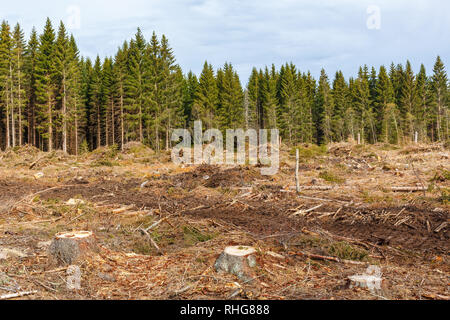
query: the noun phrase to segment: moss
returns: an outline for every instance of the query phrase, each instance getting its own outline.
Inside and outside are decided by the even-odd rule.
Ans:
[[[91,167],[101,167],[103,166],[108,167],[119,166],[119,164],[117,162],[104,159],[101,159],[91,164]]]
[[[194,227],[188,226],[183,226],[183,233],[185,244],[190,245],[194,245],[199,242],[205,242],[210,240],[214,238],[215,236],[214,234],[206,233],[202,233],[201,231]]]
[[[320,146],[312,144],[307,144],[295,147],[290,150],[290,155],[295,157],[297,148],[299,151],[300,158],[304,158],[308,159],[324,155],[327,153],[327,149],[326,145],[322,145]]]
[[[320,178],[328,182],[333,183],[340,184],[345,183],[346,180],[344,178],[340,177],[337,175],[330,171],[324,171],[319,174],[319,178]]]
[[[332,255],[337,257],[341,259],[350,260],[361,261],[365,260],[368,256],[368,252],[364,249],[356,248],[352,246],[346,242],[336,242],[331,245],[329,249],[329,253]]]
[[[450,188],[442,188],[441,191],[441,195],[440,200],[444,205],[450,204]]]
[[[443,182],[450,181],[450,171],[448,170],[437,170],[432,180],[430,181],[435,182]]]

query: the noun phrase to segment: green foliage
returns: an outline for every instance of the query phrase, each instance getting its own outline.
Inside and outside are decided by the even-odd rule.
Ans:
[[[318,80],[314,79],[310,72],[302,72],[292,63],[286,63],[278,69],[273,65],[258,69],[254,67],[245,87],[231,63],[226,63],[217,71],[206,61],[201,74],[183,73],[165,35],[158,37],[154,31],[148,42],[139,28],[131,41],[125,41],[113,57],[91,59],[81,57],[75,40],[61,22],[56,34],[51,22],[48,18],[41,35],[33,28],[27,43],[19,23],[12,30],[7,21],[2,22],[0,34],[0,148],[31,144],[46,152],[58,148],[76,154],[106,146],[116,145],[122,150],[128,142],[139,142],[159,151],[172,148],[171,135],[174,129],[185,128],[192,130],[194,121],[202,120],[204,129],[216,128],[223,130],[230,128],[279,129],[283,142],[291,147],[301,143],[320,144],[356,139],[360,135],[363,143],[410,144],[417,131],[420,142],[450,142],[449,87],[448,78],[443,60],[438,55],[430,77],[422,64],[417,75],[408,60],[405,65],[392,63],[388,71],[383,65],[378,71],[365,65],[360,67],[356,78],[345,78],[341,71],[337,71],[332,80],[323,69]],[[301,150],[302,157],[306,159],[323,153],[309,147]]]
[[[363,261],[367,259],[369,254],[366,250],[358,248],[352,246],[346,242],[336,242],[331,245],[329,249],[329,253],[333,256],[335,256],[341,259],[359,261]]]
[[[183,226],[183,232],[184,240],[187,245],[195,245],[196,243],[209,241],[210,240],[214,238],[216,236],[213,234],[207,233],[203,233],[196,228],[191,226]]]
[[[319,174],[319,178],[331,183],[341,184],[346,182],[345,178],[343,178],[328,170],[324,171]]]
[[[307,159],[314,158],[314,157],[326,155],[328,150],[327,149],[326,145],[322,145],[320,146],[313,144],[305,144],[307,145],[302,145],[292,148],[291,147],[290,153],[291,157],[296,155],[296,151],[298,148],[299,152],[299,155],[301,159]]]

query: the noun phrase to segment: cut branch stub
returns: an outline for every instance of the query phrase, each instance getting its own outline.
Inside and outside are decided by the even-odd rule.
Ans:
[[[239,246],[234,246],[232,247],[227,247],[217,260],[214,266],[217,272],[221,271],[225,272],[230,273],[237,276],[240,280],[245,281],[252,281],[251,272],[252,268],[256,267],[257,263],[255,257],[256,251],[253,247]]]
[[[97,252],[98,249],[95,237],[93,233],[88,231],[76,231],[72,232],[60,233],[55,236],[49,248],[50,254],[55,259],[58,264],[72,265],[82,261],[88,255],[93,252]]]

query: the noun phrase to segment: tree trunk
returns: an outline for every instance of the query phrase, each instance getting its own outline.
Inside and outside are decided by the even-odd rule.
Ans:
[[[86,231],[73,231],[75,232],[60,233],[55,236],[49,248],[49,251],[54,261],[59,264],[64,265],[72,265],[83,262],[83,260],[94,252],[98,252],[98,248],[95,237],[92,232]]]
[[[255,257],[256,251],[254,248],[241,246],[236,246],[234,247],[227,247],[217,260],[214,266],[217,272],[222,271],[233,274],[243,281],[250,281],[254,278],[251,269],[256,267],[256,261]]]
[[[123,98],[123,94],[122,93],[120,99],[120,103],[121,121],[121,149],[123,152],[124,148],[124,112],[123,108],[124,108]],[[122,86],[121,88],[121,93],[122,91]]]
[[[53,151],[53,137],[52,118],[52,110],[51,95],[49,91],[48,94],[48,151],[51,152]]]
[[[112,145],[116,144],[115,143],[115,115],[114,100],[112,97],[111,102],[111,122],[112,140]]]
[[[18,75],[18,106],[19,126],[19,145],[21,146],[23,143],[23,136],[22,129],[23,131],[22,121],[22,117],[21,98],[21,75],[20,68],[19,66]],[[18,54],[18,64],[20,67],[20,57]]]
[[[66,78],[65,73],[64,71],[63,78],[63,104],[62,108],[63,126],[62,130],[63,146],[63,152],[67,153],[67,117],[66,112],[67,114],[66,105]]]
[[[98,104],[97,109],[97,148],[101,147],[101,122],[100,111],[100,107]]]

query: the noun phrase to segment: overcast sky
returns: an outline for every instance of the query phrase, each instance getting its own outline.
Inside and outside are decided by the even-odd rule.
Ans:
[[[429,74],[438,53],[446,64],[450,63],[450,1],[441,0],[243,0],[53,0],[2,1],[0,16],[11,24],[20,23],[28,36],[33,25],[41,32],[47,16],[51,17],[55,28],[62,19],[77,39],[82,55],[91,57],[113,55],[120,44],[134,35],[137,27],[141,27],[148,40],[155,29],[158,35],[166,34],[179,62],[185,72],[190,70],[200,74],[205,58],[217,68],[227,61],[235,65],[245,85],[253,65],[259,68],[274,63],[277,67],[286,62],[293,62],[302,71],[310,70],[316,78],[324,67],[331,78],[337,69],[341,69],[347,77],[356,75],[359,65],[366,64],[378,67],[382,64],[389,65],[393,60],[396,64],[410,59],[416,72],[423,61]]]

